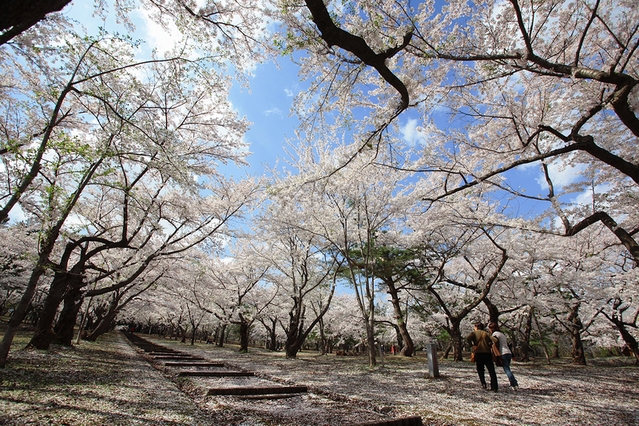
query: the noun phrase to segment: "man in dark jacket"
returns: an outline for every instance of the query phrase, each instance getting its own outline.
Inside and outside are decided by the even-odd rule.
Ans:
[[[468,335],[466,340],[473,348],[475,356],[476,367],[479,378],[483,388],[486,389],[485,370],[485,366],[488,370],[491,381],[491,391],[498,392],[498,383],[494,365],[492,358],[491,346],[499,341],[484,330],[485,326],[482,322],[478,322],[474,324],[475,330]]]

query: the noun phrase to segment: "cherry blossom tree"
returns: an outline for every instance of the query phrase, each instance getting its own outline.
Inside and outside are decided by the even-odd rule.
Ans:
[[[354,129],[353,156],[373,143],[388,144],[383,134],[394,131],[392,124],[413,111],[423,114],[421,134],[428,143],[420,160],[406,154],[404,168],[439,177],[439,182],[422,191],[423,199],[438,200],[475,188],[509,193],[526,200],[544,202],[553,210],[561,201],[559,193],[543,197],[532,196],[510,178],[525,165],[538,164],[541,172],[571,167],[579,173],[581,190],[591,184],[599,198],[606,192],[615,205],[599,205],[596,211],[571,210],[569,215],[556,212],[562,223],[552,231],[569,237],[596,223],[603,223],[626,248],[635,262],[639,259],[639,245],[634,237],[637,228],[636,205],[624,194],[637,191],[636,139],[639,134],[637,111],[637,56],[639,11],[629,2],[585,0],[575,4],[549,0],[527,3],[516,0],[475,4],[457,1],[441,5],[430,1],[414,6],[406,2],[378,2],[354,1],[342,6],[317,0],[306,0],[304,4],[289,2],[281,9],[286,33],[278,40],[284,53],[301,49],[308,54],[301,60],[302,75],[315,79],[310,92],[299,98],[302,119],[311,126],[347,127]],[[442,110],[450,111],[451,123],[444,123]]]
[[[404,173],[385,168],[367,167],[368,161],[354,160],[349,168],[344,168],[331,175],[329,179],[323,179],[333,166],[349,156],[348,148],[328,140],[323,141],[317,140],[315,145],[300,144],[290,163],[301,173],[297,175],[290,174],[277,181],[272,190],[282,198],[283,208],[287,208],[295,218],[287,224],[319,236],[339,263],[343,263],[344,267],[341,278],[348,281],[355,291],[363,321],[366,325],[369,364],[373,368],[376,364],[375,333],[375,311],[377,300],[376,248],[385,244],[397,230],[406,206],[403,202],[406,198],[400,184],[405,177]],[[299,190],[299,184],[303,185],[304,192]]]
[[[16,170],[17,187],[8,186],[8,201],[4,208],[6,215],[18,201],[40,220],[43,230],[38,261],[2,344],[3,363],[15,329],[22,319],[39,279],[47,268],[53,265],[59,279],[54,279],[43,318],[36,335],[45,336],[51,328],[52,319],[68,285],[76,291],[84,286],[83,277],[87,262],[100,252],[117,248],[129,248],[136,238],[147,241],[164,226],[174,227],[164,244],[203,242],[230,217],[213,208],[198,219],[193,216],[179,223],[166,213],[179,213],[165,196],[169,189],[176,198],[179,185],[198,199],[198,190],[207,188],[194,180],[194,176],[205,175],[215,176],[216,164],[229,161],[241,162],[244,155],[241,134],[246,130],[246,122],[236,118],[225,98],[228,88],[227,80],[199,62],[178,57],[138,62],[132,55],[134,46],[123,39],[104,37],[66,46],[69,66],[68,75],[52,73],[43,81],[52,97],[42,99],[44,112],[52,111],[33,159],[19,150],[4,153],[3,160],[10,159],[17,167],[6,167],[6,173]],[[70,216],[90,226],[82,227],[85,235],[70,238],[58,262],[50,260],[61,236],[76,232],[66,224]],[[79,203],[89,206],[108,199],[123,204],[122,210],[105,205],[96,211],[77,211]],[[233,215],[245,202],[233,204],[239,197],[227,197],[232,206],[226,209]],[[119,169],[121,181],[111,179],[110,172]],[[41,342],[33,341],[34,346],[47,347],[48,337]],[[94,185],[102,187],[102,191],[85,191]],[[26,165],[26,173],[21,176],[19,162]],[[150,197],[150,203],[140,203],[140,197]],[[76,262],[72,269],[67,268],[68,261]],[[18,144],[17,148],[29,146],[26,141]],[[112,225],[121,222],[119,233]],[[22,193],[27,187],[34,190],[28,194]],[[74,278],[77,284],[71,286],[69,278]],[[137,224],[128,222],[135,215]],[[61,90],[54,90],[59,81]],[[37,178],[38,186],[31,184]]]
[[[341,262],[332,249],[331,245],[320,235],[306,228],[305,212],[299,204],[295,209],[291,206],[300,203],[295,197],[290,198],[286,192],[269,196],[269,204],[253,226],[260,230],[255,237],[269,249],[260,251],[271,266],[268,279],[277,287],[280,294],[280,308],[286,311],[288,319],[280,318],[279,322],[286,335],[284,349],[288,358],[295,358],[308,337],[319,325],[329,308],[337,283]]]
[[[416,205],[421,199],[431,202],[436,216],[440,203],[465,205],[459,194],[472,198],[479,193],[505,208],[502,217],[481,218],[480,225],[492,230],[495,224],[523,230],[523,236],[530,237],[530,231],[575,237],[589,228],[611,251],[622,245],[630,262],[639,262],[637,239],[637,117],[637,58],[639,11],[629,2],[589,0],[569,4],[561,1],[464,3],[455,1],[448,4],[356,1],[341,3],[307,0],[303,3],[288,2],[280,11],[286,25],[278,42],[283,52],[304,51],[301,75],[311,80],[311,91],[300,95],[297,106],[307,137],[346,137],[353,141],[349,155],[334,157],[326,176],[362,160],[374,147],[377,154],[389,146],[396,152],[394,157],[371,156],[376,163],[421,174],[423,178],[414,192]],[[514,315],[524,320],[527,337],[553,306],[563,306],[561,300],[548,300],[548,306],[527,305],[512,300],[506,308],[499,297],[484,299],[490,316],[513,309]],[[513,293],[528,286],[532,292],[546,293],[543,283],[550,271],[534,267],[512,283]],[[420,113],[418,145],[410,149],[395,143],[404,119],[411,122]],[[591,274],[603,274],[599,266],[588,273],[579,269],[578,293],[592,295],[596,290]],[[584,327],[590,324],[597,309],[582,301],[579,308],[586,317]],[[574,175],[570,184],[560,184],[559,178],[566,169]],[[562,321],[578,325],[578,316],[567,310]],[[613,244],[600,231],[603,226],[617,241]],[[593,253],[578,246],[569,248],[585,256]],[[548,195],[536,195],[536,181]],[[509,256],[524,252],[518,247],[508,250]],[[557,240],[547,239],[551,243],[563,248]],[[524,185],[515,178],[529,179]],[[452,120],[444,122],[446,112]]]
[[[359,312],[359,305],[356,296],[353,294],[341,293],[343,294],[336,294],[332,300],[330,309],[323,318],[327,326],[324,330],[325,336],[328,342],[329,348],[328,352],[332,352],[330,349],[334,348],[342,351],[352,350],[357,346],[366,341],[366,326],[361,320]]]
[[[447,321],[440,325],[450,334],[455,361],[462,361],[463,339],[461,325],[468,315],[481,304],[501,275],[508,259],[508,250],[500,241],[500,231],[472,225],[450,225],[438,226],[433,223],[429,229],[421,232],[422,244],[415,249],[419,251],[421,277],[414,281],[423,289],[416,294],[416,298],[433,298]]]
[[[268,289],[268,275],[271,265],[265,261],[259,250],[246,241],[241,239],[234,242],[227,258],[220,258],[214,259],[209,267],[209,274],[215,288],[217,310],[215,314],[223,324],[234,324],[239,327],[240,341],[240,352],[248,352],[251,329],[255,323],[268,308],[278,293]]]

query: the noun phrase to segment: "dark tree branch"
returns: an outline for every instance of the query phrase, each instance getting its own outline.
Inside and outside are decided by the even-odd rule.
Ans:
[[[321,38],[327,43],[329,47],[336,46],[350,52],[360,59],[363,63],[376,69],[382,78],[397,90],[401,96],[401,101],[398,111],[404,110],[408,107],[409,101],[409,96],[407,88],[404,84],[386,65],[386,61],[405,48],[409,43],[413,35],[412,31],[407,33],[404,37],[401,45],[386,50],[380,53],[375,53],[363,38],[352,34],[338,27],[331,18],[323,0],[305,0],[306,5],[311,12],[313,21],[317,26],[321,34]]]
[[[48,14],[62,10],[71,0],[5,0],[1,2],[0,11],[0,45],[4,44],[36,24]]]

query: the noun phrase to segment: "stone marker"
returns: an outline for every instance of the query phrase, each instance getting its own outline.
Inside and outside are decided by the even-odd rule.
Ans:
[[[426,343],[426,347],[428,362],[429,376],[432,378],[436,378],[440,377],[438,365],[437,354],[437,342],[430,342]]]

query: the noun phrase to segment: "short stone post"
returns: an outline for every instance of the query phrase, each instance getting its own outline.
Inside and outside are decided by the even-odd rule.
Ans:
[[[438,365],[437,354],[437,342],[430,342],[426,343],[426,347],[428,362],[429,376],[432,378],[436,378],[440,377]]]

